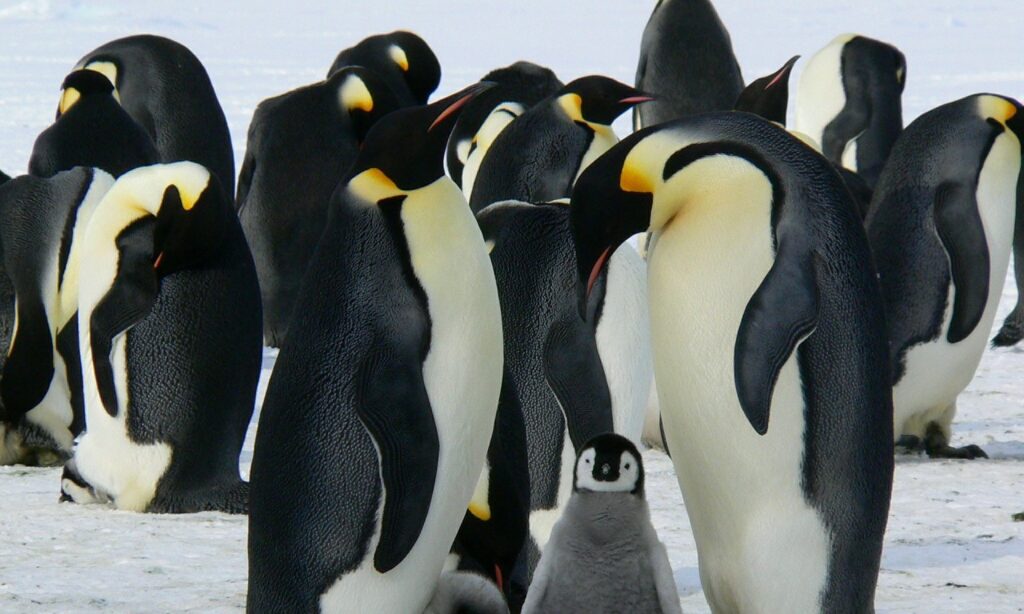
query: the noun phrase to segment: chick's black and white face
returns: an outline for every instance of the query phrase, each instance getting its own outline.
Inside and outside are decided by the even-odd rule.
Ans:
[[[625,450],[618,453],[599,453],[596,448],[584,449],[577,462],[575,490],[599,492],[616,492],[633,493],[637,491],[641,473],[641,466],[637,458],[632,452]]]

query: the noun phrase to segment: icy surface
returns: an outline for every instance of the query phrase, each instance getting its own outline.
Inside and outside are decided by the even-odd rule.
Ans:
[[[140,32],[162,33],[188,45],[206,64],[228,118],[238,162],[244,153],[246,131],[253,109],[261,99],[321,78],[338,50],[371,33],[406,28],[420,32],[436,50],[444,69],[441,93],[466,85],[494,67],[525,59],[552,66],[564,80],[598,71],[631,82],[641,33],[653,2],[610,0],[518,0],[500,3],[475,0],[376,2],[336,1],[312,8],[300,2],[203,2],[160,0],[146,2],[27,0],[0,2],[0,168],[12,175],[24,172],[35,136],[52,120],[62,77],[80,56],[109,39]],[[186,516],[143,515],[57,503],[58,470],[0,467],[0,612],[104,612],[235,611],[243,608],[246,584],[246,518],[209,513]],[[977,376],[960,400],[954,444],[977,443],[991,453],[991,461],[935,462],[917,459],[899,459],[877,603],[880,612],[1024,612],[1024,522],[1012,522],[1011,514],[1024,511],[1024,351],[1013,349],[986,352]],[[943,102],[984,90],[1024,98],[1024,9],[1018,0],[863,0],[859,2],[808,0],[774,3],[718,0],[718,9],[727,26],[747,80],[771,72],[796,52],[808,57],[838,33],[857,32],[895,43],[907,54],[909,67],[904,103],[907,121]],[[647,452],[648,491],[656,527],[668,548],[686,612],[705,612],[693,539],[669,460],[656,452]],[[1003,298],[997,325],[1017,299],[1011,277]],[[241,467],[248,473],[252,432]],[[274,362],[268,353],[262,385]]]

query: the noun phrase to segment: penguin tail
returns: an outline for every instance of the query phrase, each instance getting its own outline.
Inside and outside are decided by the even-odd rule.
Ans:
[[[475,573],[454,571],[442,573],[432,598],[423,614],[509,614],[509,608],[503,596],[495,584],[483,576]]]
[[[997,335],[991,340],[992,347],[1010,347],[1015,345],[1024,338],[1024,308],[1021,303],[1018,303],[1005,320]]]

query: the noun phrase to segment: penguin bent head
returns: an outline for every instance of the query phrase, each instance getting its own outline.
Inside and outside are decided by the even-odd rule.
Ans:
[[[629,439],[614,433],[606,433],[592,438],[581,449],[577,457],[573,485],[574,492],[615,492],[628,493],[642,497],[644,493],[644,474],[641,455],[635,446]]]
[[[396,31],[384,36],[389,43],[387,53],[404,75],[404,79],[413,95],[422,103],[426,103],[431,93],[435,91],[440,82],[441,70],[439,61],[434,53],[423,39],[414,33],[406,31]]]
[[[374,203],[401,196],[430,185],[444,176],[443,159],[449,136],[461,109],[477,94],[494,85],[483,81],[427,106],[402,109],[390,114],[374,125],[368,133],[362,149],[345,181],[349,191],[364,201]]]
[[[384,116],[399,108],[400,104],[396,96],[381,78],[371,71],[361,67],[346,67],[332,74],[328,81],[336,90],[341,111],[348,115],[357,142],[361,147],[371,127]]]
[[[74,71],[67,75],[61,86],[62,93],[57,110],[56,117],[59,118],[78,102],[82,97],[97,96],[111,96],[115,94],[115,89],[112,83],[100,73],[90,70],[81,69]]]
[[[557,101],[562,110],[574,121],[590,125],[609,126],[620,116],[635,105],[653,100],[653,96],[605,76],[593,75],[579,78],[566,85],[558,95]]]

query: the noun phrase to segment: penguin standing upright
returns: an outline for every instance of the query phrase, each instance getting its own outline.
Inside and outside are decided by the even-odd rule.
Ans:
[[[77,168],[46,179],[30,176],[19,177],[0,188],[0,246],[5,280],[12,286],[7,294],[12,310],[4,315],[5,349],[0,394],[0,408],[7,426],[0,453],[0,463],[57,464],[71,456],[73,439],[84,429],[81,366],[78,347],[77,302],[81,266],[82,236],[96,206],[115,180],[102,170]]]
[[[100,72],[114,84],[116,98],[132,118],[146,130],[155,145],[161,162],[192,161],[205,167],[215,174],[229,198],[234,193],[235,179],[234,156],[226,119],[206,70],[200,61],[189,49],[177,42],[161,36],[145,34],[131,36],[108,42],[84,56],[74,67]]]
[[[793,67],[800,56],[798,55],[791,58],[775,72],[767,76],[756,79],[745,87],[738,97],[734,105],[734,110],[753,113],[773,122],[785,126],[789,99],[788,92],[789,78]]]
[[[495,83],[494,87],[478,96],[468,104],[456,124],[447,148],[446,160],[449,174],[468,198],[472,193],[472,186],[479,165],[493,141],[508,124],[526,110],[560,90],[564,85],[550,69],[528,62],[520,61],[511,65],[491,71],[484,76],[480,81]]]
[[[264,101],[257,107],[250,125],[246,152],[238,184],[237,207],[240,220],[255,261],[263,302],[264,338],[266,346],[279,347],[284,337],[303,275],[327,221],[329,201],[334,189],[354,160],[370,127],[381,117],[398,108],[397,100],[381,79],[365,68],[348,67],[338,71],[325,81],[298,89]]]
[[[679,599],[666,549],[659,540],[652,524],[644,490],[644,471],[640,452],[630,440],[615,434],[602,434],[583,445],[575,462],[573,492],[564,512],[552,531],[552,536],[542,558],[523,609],[523,614],[552,614],[574,612],[602,613],[625,612],[640,614],[682,614]]]
[[[159,155],[149,136],[115,100],[113,84],[103,75],[90,70],[77,70],[68,75],[64,80],[55,123],[42,132],[36,139],[29,163],[29,174],[40,177],[51,177],[58,172],[81,166],[98,168],[116,177],[136,167],[157,163]]]
[[[846,34],[836,38],[809,60],[801,75],[797,99],[795,129],[808,135],[818,143],[827,160],[859,173],[871,189],[875,187],[892,147],[903,128],[901,98],[906,78],[906,61],[904,55],[892,45],[862,36]]]
[[[429,105],[396,111],[372,127],[352,169],[334,193],[330,220],[309,269],[285,343],[276,362],[262,410],[253,460],[249,540],[248,611],[420,612],[427,607],[481,472],[494,424],[503,368],[501,318],[493,272],[481,233],[457,186],[443,174],[443,153],[458,111],[480,85]]]
[[[894,434],[902,447],[922,448],[932,457],[974,458],[986,455],[976,444],[954,449],[949,444],[957,397],[974,377],[995,317],[1007,271],[1014,234],[1024,201],[1017,189],[1021,171],[1021,137],[1024,133],[1024,114],[1018,101],[983,93],[943,105],[917,118],[902,134],[879,181],[866,225],[886,304],[892,359]]]
[[[648,228],[653,234],[647,258],[654,363],[665,431],[697,546],[702,587],[713,611],[828,612],[872,612],[892,481],[891,394],[883,303],[863,228],[838,175],[826,160],[779,127],[751,114],[731,112],[701,115],[645,129],[626,138],[583,173],[572,194],[572,224],[576,245],[581,309],[613,250],[629,237]]]
[[[343,68],[350,66],[362,66],[375,73],[386,82],[402,106],[425,105],[440,82],[441,68],[438,59],[426,42],[415,33],[404,31],[396,31],[391,33],[374,35],[364,39],[352,47],[339,52],[327,73],[328,78]]]
[[[78,315],[85,395],[86,430],[77,443],[61,484],[65,495],[79,502],[110,499],[121,510],[177,513],[216,510],[243,514],[248,506],[248,485],[239,479],[238,459],[253,410],[261,360],[259,291],[254,267],[234,210],[214,174],[192,161],[139,168],[120,177],[98,205],[84,234],[79,284]]]
[[[561,90],[525,112],[498,134],[480,165],[469,202],[474,212],[492,203],[508,200],[531,202],[546,202],[568,197],[574,182],[583,169],[618,140],[610,125],[618,117],[636,104],[651,101],[651,97],[629,86],[603,76],[587,76],[572,81]]]
[[[524,416],[530,479],[530,542],[525,562],[527,583],[553,524],[571,494],[573,464],[579,447],[594,435],[615,431],[638,443],[651,376],[649,324],[647,317],[645,273],[642,260],[628,245],[614,255],[588,303],[589,322],[583,321],[577,310],[573,245],[567,206],[557,203],[537,205],[509,202],[490,205],[477,215],[491,251],[502,309],[507,379]]]
[[[635,81],[637,89],[656,94],[658,99],[634,110],[633,120],[634,130],[693,114],[731,109],[744,87],[741,71],[733,51],[729,35],[710,0],[658,0],[644,31]]]

